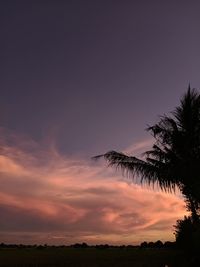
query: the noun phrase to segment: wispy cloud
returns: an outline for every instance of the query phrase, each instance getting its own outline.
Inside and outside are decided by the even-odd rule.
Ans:
[[[124,150],[123,152],[128,154],[132,154],[136,156],[141,156],[142,153],[147,150],[152,146],[154,140],[152,139],[154,138],[146,138],[148,139],[141,140],[136,143],[134,143],[130,145],[125,149]]]
[[[120,173],[112,169],[107,168],[105,164],[92,162],[88,159],[83,159],[61,155],[54,147],[43,149],[33,141],[14,142],[10,143],[1,137],[0,172],[0,233],[2,242],[31,243],[44,243],[55,244],[81,242],[85,241],[89,243],[137,243],[144,240],[173,239],[173,225],[177,219],[182,217],[185,213],[184,201],[178,196],[157,191],[134,184],[127,183],[126,179],[122,178]],[[136,144],[133,148],[138,150],[148,145],[150,140]]]

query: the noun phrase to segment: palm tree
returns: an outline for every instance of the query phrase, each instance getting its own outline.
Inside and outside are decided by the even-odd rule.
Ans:
[[[155,142],[151,150],[147,151],[143,154],[144,159],[140,159],[136,157],[127,155],[123,153],[114,151],[110,151],[104,154],[94,157],[96,159],[103,157],[112,166],[119,168],[134,179],[135,177],[140,178],[141,183],[147,183],[151,185],[157,184],[162,190],[172,192],[178,187],[185,198],[188,210],[190,211],[194,221],[199,221],[200,201],[200,93],[195,89],[191,89],[189,85],[188,90],[182,98],[180,104],[171,114],[171,116],[162,116],[157,124],[147,128],[147,130],[152,134],[155,139]]]

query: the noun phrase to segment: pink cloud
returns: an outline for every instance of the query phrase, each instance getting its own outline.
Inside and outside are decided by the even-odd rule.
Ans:
[[[144,140],[139,141],[136,143],[130,145],[123,151],[124,153],[133,155],[133,154],[137,156],[141,156],[142,153],[147,150],[151,147],[154,141],[153,138],[149,138]]]
[[[77,242],[121,244],[133,244],[147,240],[173,240],[173,224],[186,213],[184,203],[179,195],[166,194],[158,190],[154,191],[146,187],[131,183],[122,177],[120,173],[106,167],[104,163],[97,163],[79,158],[67,157],[58,153],[55,148],[43,149],[31,141],[31,151],[23,146],[15,145],[9,146],[2,138],[1,142],[0,171],[1,186],[0,191],[0,231],[2,238],[2,242],[31,243],[67,244]],[[143,148],[149,141],[137,145],[138,149]]]

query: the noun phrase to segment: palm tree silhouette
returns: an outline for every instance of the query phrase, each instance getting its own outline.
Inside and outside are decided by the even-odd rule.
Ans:
[[[171,114],[173,116],[162,116],[157,124],[147,128],[147,130],[152,134],[155,139],[155,142],[152,149],[143,153],[144,160],[133,156],[129,156],[123,153],[114,151],[110,151],[104,154],[93,157],[96,159],[103,157],[112,166],[119,168],[129,176],[133,178],[138,177],[140,178],[141,183],[148,183],[149,185],[153,185],[157,184],[162,190],[167,191],[174,192],[177,186],[179,188],[186,200],[188,210],[190,211],[194,221],[199,221],[200,199],[200,95],[196,89],[191,89],[189,85],[188,90],[181,99],[180,104]]]

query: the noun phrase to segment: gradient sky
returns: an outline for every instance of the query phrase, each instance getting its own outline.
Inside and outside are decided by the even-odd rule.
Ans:
[[[190,83],[192,87],[200,88],[200,31],[200,2],[195,0],[189,1],[127,1],[103,1],[60,1],[0,1],[0,28],[1,32],[0,53],[0,68],[1,72],[0,85],[0,150],[0,242],[60,244],[78,242],[123,244],[138,243],[144,240],[173,240],[173,224],[186,213],[183,200],[179,195],[166,194],[136,185],[122,177],[121,173],[107,168],[103,162],[93,163],[89,157],[113,149],[138,155],[152,144],[152,139],[145,131],[147,124],[154,124],[158,119],[158,115],[172,111]]]

